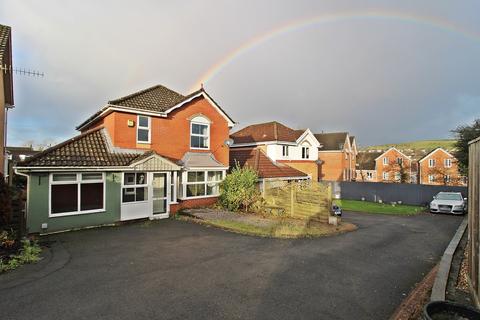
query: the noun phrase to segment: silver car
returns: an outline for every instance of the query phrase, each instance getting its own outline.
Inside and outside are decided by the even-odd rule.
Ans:
[[[466,199],[464,199],[461,193],[457,192],[439,192],[435,197],[434,195],[434,200],[430,204],[430,213],[443,213],[460,214],[464,214],[466,211]]]

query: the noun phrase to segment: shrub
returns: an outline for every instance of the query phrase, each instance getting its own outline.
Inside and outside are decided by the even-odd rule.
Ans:
[[[260,194],[257,188],[258,175],[255,170],[247,167],[241,168],[237,162],[231,173],[227,175],[224,181],[220,185],[220,195],[219,200],[221,205],[225,208],[232,211],[238,211],[242,209],[247,212],[250,206],[258,201]]]
[[[12,213],[12,205],[11,201],[12,195],[10,190],[8,186],[5,182],[3,175],[0,172],[0,227],[1,227],[9,223]]]
[[[3,259],[0,258],[0,273],[15,269],[23,264],[39,262],[40,258],[41,249],[36,241],[26,240],[22,240],[22,247],[19,254],[10,256],[9,258]]]

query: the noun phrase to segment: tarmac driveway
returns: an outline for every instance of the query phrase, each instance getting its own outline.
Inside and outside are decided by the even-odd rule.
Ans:
[[[415,284],[437,263],[462,219],[458,217],[427,214],[409,217],[351,213],[345,213],[345,219],[359,225],[358,231],[332,237],[297,240],[278,240],[244,236],[185,222],[166,220],[149,224],[139,223],[120,227],[96,229],[50,236],[50,240],[60,241],[63,246],[55,246],[48,261],[0,276],[0,319],[244,319],[387,319]],[[52,272],[46,272],[55,262],[57,266]],[[24,278],[27,270],[33,278]]]

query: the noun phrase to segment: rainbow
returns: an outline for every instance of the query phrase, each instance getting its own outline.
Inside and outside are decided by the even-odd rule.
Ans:
[[[195,83],[191,88],[192,92],[213,78],[223,69],[244,54],[264,43],[282,35],[300,30],[305,28],[314,27],[324,24],[349,20],[360,19],[377,19],[407,23],[413,23],[450,32],[476,41],[480,41],[480,34],[466,30],[448,21],[439,19],[434,17],[422,16],[406,13],[391,12],[371,10],[363,12],[347,12],[331,14],[318,15],[301,19],[290,21],[273,29],[252,38],[230,52],[210,67]]]

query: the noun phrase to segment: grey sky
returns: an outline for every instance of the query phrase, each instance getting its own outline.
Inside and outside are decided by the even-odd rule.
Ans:
[[[268,39],[237,56],[205,83],[206,89],[240,125],[236,129],[252,123],[275,120],[297,128],[308,127],[315,131],[349,131],[357,136],[360,144],[389,143],[419,139],[448,138],[450,129],[480,116],[480,2],[474,1],[219,1],[58,1],[0,0],[0,23],[13,26],[14,66],[35,69],[45,72],[45,78],[15,77],[16,108],[9,115],[9,144],[16,145],[32,140],[38,143],[64,140],[76,134],[74,127],[110,100],[159,83],[186,94],[204,73],[235,49],[255,38],[290,22],[318,15],[340,15],[379,11],[378,18],[339,19],[295,29]],[[465,31],[456,32],[426,23],[389,18],[396,15],[412,15],[425,17]]]

